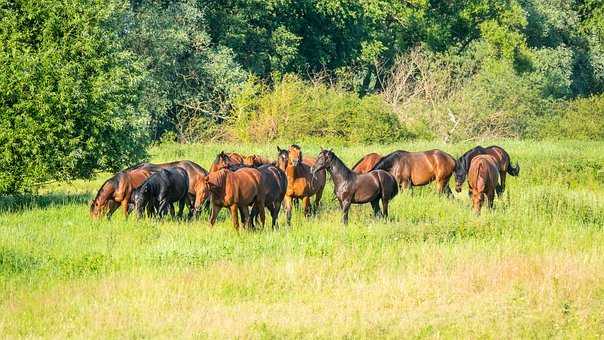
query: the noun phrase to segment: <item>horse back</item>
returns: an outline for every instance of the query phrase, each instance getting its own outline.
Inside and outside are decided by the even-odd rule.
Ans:
[[[376,153],[370,153],[366,155],[354,165],[352,169],[354,172],[361,173],[367,173],[372,170],[375,165],[382,159],[382,156]]]
[[[497,162],[498,167],[501,172],[506,171],[506,170],[510,164],[510,158],[508,153],[502,148],[498,146],[494,145],[495,146],[490,146],[485,149],[485,154],[492,156]]]

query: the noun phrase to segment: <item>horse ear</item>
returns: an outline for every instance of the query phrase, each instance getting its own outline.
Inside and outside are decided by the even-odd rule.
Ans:
[[[277,148],[278,152],[279,152],[283,151],[278,145]]]
[[[323,151],[324,151],[324,149],[321,145],[320,150]]]

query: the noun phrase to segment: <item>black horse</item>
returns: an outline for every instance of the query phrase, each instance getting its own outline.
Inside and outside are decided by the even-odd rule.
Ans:
[[[382,200],[383,211],[381,215],[387,218],[388,214],[388,202],[398,194],[398,185],[394,177],[386,171],[382,170],[374,170],[364,174],[358,174],[352,171],[330,150],[322,150],[317,157],[316,163],[312,168],[313,173],[325,169],[330,173],[333,180],[335,193],[340,203],[343,214],[342,220],[344,224],[348,224],[348,212],[352,203],[358,204],[371,203],[374,212],[374,216],[378,216],[380,213],[379,201]]]
[[[455,172],[456,184],[456,191],[461,192],[463,183],[465,180],[472,160],[475,156],[484,154],[493,156],[497,162],[497,164],[500,176],[500,183],[496,187],[497,194],[500,195],[505,191],[505,185],[506,173],[512,176],[518,176],[520,171],[521,170],[517,162],[515,167],[511,163],[510,155],[501,147],[494,145],[485,148],[481,146],[477,146],[464,153],[456,162]]]
[[[174,217],[174,211],[173,202],[179,202],[179,209],[178,216],[182,217],[185,204],[188,204],[190,210],[192,209],[190,199],[188,193],[189,183],[189,179],[186,171],[179,167],[175,167],[167,169],[163,169],[149,177],[133,194],[134,209],[140,219],[146,209],[150,216],[158,215],[161,219],[165,214],[169,207],[171,216]]]

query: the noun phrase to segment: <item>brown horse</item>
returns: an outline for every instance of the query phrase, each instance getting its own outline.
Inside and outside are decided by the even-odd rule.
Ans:
[[[247,166],[259,167],[263,165],[275,164],[274,163],[268,159],[258,155],[254,154],[253,155],[245,156],[243,158],[243,164]]]
[[[106,214],[109,219],[118,207],[122,206],[126,218],[129,213],[129,203],[131,203],[131,195],[134,189],[138,188],[144,181],[154,173],[161,170],[178,166],[184,169],[189,177],[189,195],[191,200],[194,200],[195,186],[197,182],[207,175],[207,171],[203,168],[194,162],[187,160],[159,164],[145,163],[141,163],[120,172],[110,178],[104,182],[90,206],[90,213],[92,218],[97,218]]]
[[[274,229],[278,228],[277,219],[287,188],[287,179],[286,175],[282,170],[275,166],[270,164],[264,165],[257,168],[260,172],[262,176],[262,185],[265,195],[265,207],[270,211],[272,222],[272,228]],[[252,220],[255,220],[259,212],[255,205],[251,213]]]
[[[362,174],[370,172],[373,168],[382,158],[383,157],[379,154],[375,153],[369,153],[362,158],[352,167],[352,171]]]
[[[492,209],[496,189],[499,184],[499,170],[498,161],[493,157],[489,155],[478,155],[472,159],[468,173],[468,177],[469,193],[472,199],[473,210],[479,215],[485,197],[486,196],[488,207]]]
[[[455,172],[456,184],[456,191],[461,193],[463,181],[465,181],[468,170],[472,160],[475,156],[483,154],[490,155],[496,160],[498,166],[500,177],[500,183],[496,189],[497,194],[500,195],[505,191],[506,174],[510,174],[512,176],[518,176],[520,169],[519,165],[512,166],[509,154],[501,147],[493,145],[486,148],[479,146],[473,148],[462,155],[457,161]]]
[[[210,172],[215,172],[221,169],[227,168],[231,165],[244,164],[244,159],[240,154],[236,153],[226,153],[222,150],[217,156],[210,169]]]
[[[232,171],[228,169],[221,169],[215,172],[211,172],[198,187],[194,210],[198,210],[201,204],[206,198],[211,197],[211,203],[212,207],[210,219],[210,225],[213,226],[216,220],[219,210],[224,207],[229,208],[231,214],[232,222],[236,230],[239,231],[239,223],[238,212],[242,214],[242,219],[246,227],[253,228],[253,220],[251,219],[248,207],[253,204],[258,210],[262,226],[265,222],[265,214],[264,209],[265,193],[262,187],[262,175],[257,169],[244,167],[236,171]]]
[[[448,184],[449,179],[452,175],[455,169],[456,163],[454,158],[447,153],[436,149],[423,152],[410,152],[399,150],[391,153],[385,156],[374,166],[372,170],[386,170],[392,174],[403,189],[407,189],[416,186],[424,186],[435,180],[437,192],[448,195],[452,194]]]
[[[398,186],[393,176],[389,173],[383,170],[375,170],[365,174],[358,174],[352,171],[330,150],[322,150],[318,155],[316,165],[312,168],[313,173],[326,168],[333,180],[335,193],[340,203],[343,213],[342,220],[344,224],[348,224],[348,214],[351,204],[364,204],[370,202],[374,211],[374,216],[378,216],[380,212],[379,202],[381,199],[383,208],[382,216],[388,217],[388,203],[398,192]]]
[[[310,216],[311,210],[310,197],[314,195],[315,199],[314,210],[317,211],[320,203],[326,180],[326,175],[325,170],[318,171],[315,175],[311,171],[311,165],[307,164],[303,157],[300,146],[293,144],[286,150],[278,148],[277,166],[284,171],[287,177],[287,189],[284,201],[288,226],[291,222],[292,200],[299,198],[303,199],[305,216]]]

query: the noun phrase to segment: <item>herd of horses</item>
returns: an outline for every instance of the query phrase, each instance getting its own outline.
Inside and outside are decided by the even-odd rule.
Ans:
[[[457,160],[442,150],[432,150],[421,152],[395,151],[385,156],[375,153],[367,154],[350,169],[332,150],[322,148],[316,158],[305,157],[300,146],[293,144],[286,149],[277,148],[277,159],[273,161],[258,155],[243,156],[237,153],[219,153],[208,171],[194,162],[187,160],[160,164],[142,163],[121,171],[104,182],[90,206],[90,213],[93,218],[104,216],[110,217],[121,206],[126,217],[131,212],[135,212],[139,218],[144,215],[161,218],[169,212],[174,218],[175,214],[174,204],[178,202],[178,216],[182,218],[185,206],[188,206],[189,218],[195,216],[203,209],[210,209],[210,225],[214,224],[220,209],[225,208],[230,210],[232,222],[237,231],[240,226],[240,218],[246,228],[255,228],[255,223],[265,224],[265,209],[269,211],[273,228],[277,228],[277,218],[282,206],[285,210],[287,225],[291,223],[293,205],[302,203],[304,215],[308,216],[318,211],[325,186],[328,172],[334,184],[334,192],[343,212],[342,221],[346,225],[351,204],[371,204],[374,216],[388,217],[388,203],[402,190],[407,190],[415,186],[423,186],[435,181],[437,192],[450,197],[449,178],[455,175],[456,191],[461,193],[463,182],[467,180],[473,209],[478,215],[485,201],[491,209],[496,195],[501,195],[505,189],[506,175],[518,176],[520,169],[519,165],[512,166],[509,154],[499,146],[475,147],[465,153]]]

